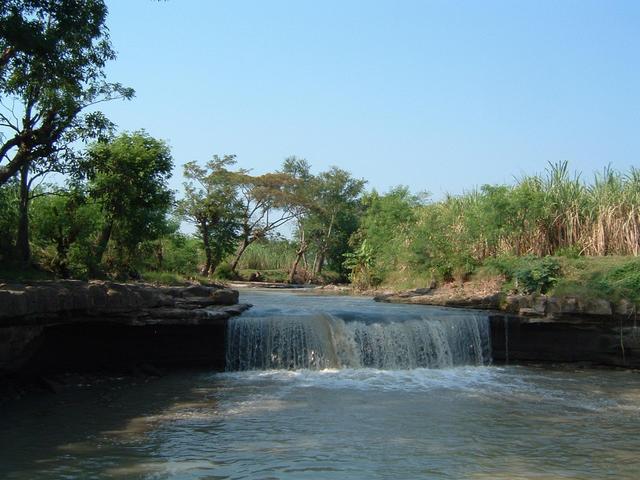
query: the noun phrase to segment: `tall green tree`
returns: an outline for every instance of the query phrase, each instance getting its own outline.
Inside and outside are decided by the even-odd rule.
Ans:
[[[292,198],[290,186],[293,181],[292,177],[286,173],[278,172],[254,176],[244,169],[235,173],[235,178],[242,206],[241,211],[241,220],[240,241],[231,265],[232,270],[236,271],[239,262],[246,249],[255,241],[264,238],[296,217],[292,209]]]
[[[205,276],[211,275],[224,257],[233,251],[239,232],[242,205],[238,197],[236,175],[227,168],[236,163],[235,156],[229,154],[221,158],[215,154],[213,159],[208,162],[205,167],[201,167],[195,162],[190,162],[184,165],[184,176],[187,180],[184,185],[185,191],[184,198],[178,202],[178,211],[186,220],[195,225],[198,237],[202,242],[205,255],[205,263],[200,273]]]
[[[97,142],[88,150],[86,158],[82,163],[82,170],[88,182],[87,188],[89,196],[99,204],[103,215],[103,225],[98,236],[95,249],[95,266],[100,264],[111,239],[115,239],[116,261],[126,261],[131,259],[136,247],[143,241],[157,238],[167,231],[167,215],[173,201],[173,193],[168,187],[168,181],[172,172],[173,163],[170,150],[166,143],[152,137],[143,131],[124,133],[107,142]]]
[[[383,279],[389,272],[398,268],[405,249],[404,242],[411,237],[411,232],[417,219],[416,210],[421,203],[420,196],[411,194],[407,187],[400,186],[392,189],[387,193],[383,195],[374,190],[364,196],[362,200],[363,212],[358,230],[353,234],[349,241],[354,251],[349,253],[346,259],[345,265],[350,271],[350,277],[352,281],[360,286],[366,287]]]
[[[102,0],[0,0],[0,186],[18,174],[21,200],[17,244],[23,261],[28,262],[30,258],[28,221],[29,193],[31,186],[30,176],[34,172],[59,171],[61,161],[66,161],[71,150],[78,140],[94,138],[112,126],[102,113],[86,109],[100,103],[118,98],[130,99],[134,91],[117,83],[107,83],[103,69],[107,62],[115,58],[105,23],[108,10]]]
[[[349,172],[333,166],[330,170],[320,173],[316,178],[314,206],[304,222],[309,239],[314,246],[316,254],[313,266],[314,275],[321,275],[324,265],[328,263],[337,271],[343,274],[343,256],[349,249],[348,241],[351,235],[357,230],[360,213],[360,198],[366,183],[364,179],[354,178]]]

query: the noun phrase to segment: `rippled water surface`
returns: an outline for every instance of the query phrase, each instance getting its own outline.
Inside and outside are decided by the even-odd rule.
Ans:
[[[0,478],[153,478],[368,479],[375,478],[564,479],[640,478],[640,374],[622,371],[501,367],[475,364],[441,368],[381,369],[367,367],[174,374],[148,381],[114,380],[89,388],[80,386],[68,388],[59,394],[32,398],[4,407],[0,414]],[[358,322],[366,315],[375,323],[403,317],[413,320],[420,307],[382,306],[361,299],[321,298],[275,294],[251,294],[255,317],[288,307],[313,311],[330,301],[329,313],[341,316],[350,311]]]

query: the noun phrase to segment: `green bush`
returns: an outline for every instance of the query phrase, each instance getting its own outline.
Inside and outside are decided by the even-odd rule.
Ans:
[[[528,294],[537,293],[547,293],[557,282],[561,269],[558,260],[552,257],[545,257],[541,259],[536,259],[528,265],[523,266],[515,271],[513,276],[516,288],[519,292]]]
[[[593,283],[597,290],[598,290],[608,297],[617,300],[621,298],[625,298],[630,299],[636,302],[640,301],[640,259],[635,258],[622,265],[609,271],[594,276]]]
[[[224,280],[232,280],[236,278],[235,274],[229,263],[222,263],[216,268],[214,276],[219,279]]]
[[[556,284],[561,273],[561,265],[558,259],[553,257],[546,257],[540,258],[530,255],[525,257],[504,256],[488,259],[485,263],[485,272],[491,274],[501,275],[505,277],[506,281],[506,289],[521,293],[529,294],[536,293],[546,293]]]

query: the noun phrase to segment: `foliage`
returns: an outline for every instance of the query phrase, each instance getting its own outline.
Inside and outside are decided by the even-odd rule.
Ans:
[[[574,259],[564,259],[563,275],[551,293],[556,295],[577,296],[581,298],[602,298],[615,301],[623,299],[627,299],[640,304],[640,260],[636,257],[608,256],[606,257],[582,257]]]
[[[205,262],[200,274],[207,276],[212,274],[224,257],[233,251],[240,227],[240,221],[242,213],[242,205],[238,197],[238,188],[235,175],[226,168],[235,163],[235,157],[231,155],[221,157],[215,155],[204,168],[199,166],[196,162],[190,162],[184,165],[184,175],[187,180],[184,185],[185,191],[184,198],[178,202],[177,212],[184,218],[196,226],[197,234],[202,243],[205,255]]]
[[[130,133],[123,133],[109,142],[98,142],[90,148],[82,165],[83,172],[88,181],[88,194],[100,207],[104,220],[103,228],[97,241],[95,263],[99,264],[112,239],[112,253],[107,260],[112,267],[123,272],[137,265],[137,249],[141,242],[158,238],[168,232],[167,213],[172,203],[173,195],[167,184],[173,165],[170,151],[165,142],[153,138],[144,131]]]
[[[199,239],[192,236],[184,234],[178,231],[179,226],[176,222],[167,226],[174,231],[155,240],[144,242],[140,245],[139,253],[142,259],[142,264],[141,268],[148,274],[152,271],[170,273],[175,273],[190,276],[196,275],[199,266],[202,262],[202,257]]]
[[[240,270],[255,270],[260,272],[270,270],[284,270],[288,269],[292,262],[296,253],[294,244],[285,238],[275,237],[260,240],[255,242],[248,247],[238,266]]]
[[[232,280],[238,277],[232,268],[230,264],[226,263],[222,263],[216,268],[215,272],[215,276],[220,279],[225,280]]]
[[[524,294],[541,293],[546,293],[555,286],[561,274],[561,263],[557,258],[551,257],[544,257],[540,258],[529,255],[521,257],[505,256],[488,259],[485,264],[486,268],[494,270],[497,273],[504,276],[507,281],[507,288],[515,292]]]
[[[63,195],[42,196],[35,199],[32,207],[33,241],[39,248],[40,262],[47,268],[66,279],[71,276],[78,277],[87,277],[89,268],[86,266],[91,263],[92,236],[97,231],[100,220],[100,214],[98,205],[91,202],[79,191],[72,191]]]
[[[529,263],[533,257],[559,256],[570,259],[588,255],[638,255],[640,247],[640,173],[634,168],[624,175],[608,167],[597,174],[591,183],[585,182],[579,174],[571,173],[566,162],[550,165],[543,174],[518,178],[514,185],[486,185],[458,196],[449,195],[437,202],[401,206],[402,197],[392,193],[382,196],[370,195],[359,231],[350,239],[355,249],[366,239],[376,253],[376,267],[384,282],[392,278],[404,277],[429,275],[443,281],[466,278],[484,264],[491,264],[491,259],[511,257],[527,257]],[[556,274],[553,264],[522,271],[518,282],[527,291],[543,291],[552,287]],[[392,211],[409,211],[411,216],[402,218],[384,213],[382,199]]]
[[[72,150],[77,140],[87,140],[108,131],[113,125],[98,111],[81,114],[84,110],[98,103],[118,98],[130,99],[134,91],[116,83],[106,83],[104,69],[107,62],[115,58],[105,23],[107,9],[103,0],[62,0],[58,1],[38,0],[3,0],[0,4],[0,126],[2,137],[0,148],[0,185],[5,183],[22,169],[28,169],[32,162],[49,165],[58,161]]]
[[[17,187],[14,181],[10,183],[0,186],[0,231],[3,235],[0,235],[0,262],[5,262],[9,259],[13,258],[14,254],[15,244],[17,236],[17,228],[19,212],[18,208],[19,200],[19,195]]]
[[[235,256],[231,263],[232,270],[236,271],[241,258],[248,247],[257,240],[264,238],[296,217],[292,207],[296,202],[296,198],[292,193],[291,185],[296,180],[286,172],[277,172],[254,176],[249,174],[248,170],[239,170],[232,175],[237,186],[241,205],[240,212],[240,242]]]
[[[359,288],[364,288],[377,285],[381,282],[381,278],[377,275],[374,269],[375,265],[375,259],[374,252],[365,238],[356,251],[344,253],[344,267],[350,272],[348,276],[350,283]]]
[[[337,167],[333,167],[326,172],[322,172],[316,176],[311,186],[313,198],[312,207],[302,221],[301,226],[306,233],[306,237],[315,252],[315,257],[312,268],[314,276],[320,275],[325,264],[332,270],[346,276],[343,263],[343,255],[350,250],[349,241],[351,236],[358,228],[360,213],[360,200],[366,180],[353,178],[350,173]]]
[[[402,251],[417,219],[416,209],[420,202],[419,197],[412,195],[406,187],[396,187],[383,196],[374,190],[362,198],[362,206],[364,213],[360,218],[360,225],[358,231],[354,233],[350,239],[350,244],[354,248],[354,252],[345,254],[344,266],[350,271],[349,278],[363,288],[378,284],[393,271],[401,267],[403,262],[406,258]]]

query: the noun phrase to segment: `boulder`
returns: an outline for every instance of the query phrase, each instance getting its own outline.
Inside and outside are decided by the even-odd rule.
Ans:
[[[213,291],[210,296],[218,305],[233,305],[238,303],[239,297],[239,293],[237,290],[227,289],[218,289],[220,290]]]
[[[600,299],[591,299],[580,304],[581,309],[582,313],[587,315],[606,316],[611,316],[613,312],[612,311],[612,306],[610,302],[606,300]]]

